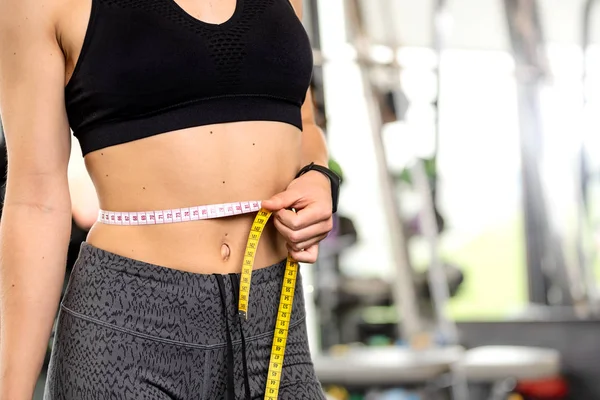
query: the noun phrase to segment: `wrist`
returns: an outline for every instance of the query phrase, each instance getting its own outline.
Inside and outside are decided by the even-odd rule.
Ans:
[[[301,169],[296,176],[296,178],[311,173],[315,174],[319,174],[329,181],[330,189],[331,187],[332,207],[332,213],[336,213],[339,197],[339,190],[341,182],[341,178],[334,172],[327,167],[316,164],[312,162]]]
[[[330,186],[330,180],[327,176],[320,172],[315,170],[311,170],[302,175],[303,176],[307,176],[319,182],[328,187]]]

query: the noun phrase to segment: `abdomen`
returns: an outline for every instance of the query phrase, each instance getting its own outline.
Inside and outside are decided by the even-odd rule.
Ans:
[[[86,164],[98,193],[101,208],[110,211],[146,211],[179,208],[209,204],[266,199],[285,189],[301,166],[301,132],[292,125],[274,122],[241,122],[193,128],[154,136],[148,138],[95,151],[86,156]],[[132,258],[168,267],[203,273],[239,271],[247,238],[254,214],[240,216],[152,226],[113,226],[97,224],[92,228],[88,241],[97,247]],[[256,267],[266,266],[281,260],[287,253],[284,242],[271,224],[263,236],[257,254]],[[224,243],[230,248],[230,257],[224,261],[221,250]]]

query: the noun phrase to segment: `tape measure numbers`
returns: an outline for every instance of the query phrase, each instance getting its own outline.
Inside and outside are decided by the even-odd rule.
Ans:
[[[298,263],[288,254],[280,298],[267,378],[264,400],[277,400],[288,333],[292,310],[298,267]],[[251,228],[245,252],[241,276],[238,308],[240,316],[247,320],[248,317],[248,307],[252,273],[256,252],[261,235],[272,212],[261,208],[257,214]]]
[[[261,201],[246,201],[244,202],[214,204],[181,208],[152,211],[126,212],[119,212],[99,210],[97,221],[109,225],[150,225],[183,222],[219,218],[255,212],[261,209]]]

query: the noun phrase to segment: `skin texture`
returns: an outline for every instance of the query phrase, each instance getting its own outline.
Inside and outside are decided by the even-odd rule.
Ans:
[[[78,206],[72,207],[71,200],[81,202],[89,198],[91,189],[69,190],[68,162],[71,151],[71,140],[64,104],[64,90],[79,56],[90,12],[91,0],[1,0],[0,5],[0,110],[3,119],[9,156],[6,202],[0,228],[0,400],[31,399],[57,308],[63,281],[72,210],[79,210]],[[257,251],[256,268],[270,265],[284,258],[289,251],[298,261],[315,262],[317,254],[317,244],[331,228],[331,197],[328,178],[311,171],[295,181],[294,176],[301,166],[313,161],[325,166],[328,158],[323,134],[314,123],[311,97],[309,92],[303,108],[304,128],[302,132],[290,125],[264,121],[221,124],[176,131],[96,151],[87,155],[84,161],[100,207],[109,210],[153,210],[223,202],[261,199],[274,214]],[[253,216],[247,216],[155,226],[122,227],[97,224],[92,227],[87,241],[93,245],[115,253],[160,265],[200,273],[240,271],[245,245]],[[218,23],[227,20],[235,7],[235,0],[176,0],[189,14],[206,22]],[[301,0],[291,2],[300,17],[302,12]]]

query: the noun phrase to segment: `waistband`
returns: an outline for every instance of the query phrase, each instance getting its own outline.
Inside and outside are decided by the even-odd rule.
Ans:
[[[236,282],[240,280],[240,274],[198,274],[147,263],[103,250],[84,242],[81,246],[79,257],[73,268],[62,304],[64,312],[137,335],[182,345],[197,347],[225,347],[227,343],[227,321],[238,321]],[[275,327],[279,301],[285,269],[285,259],[271,266],[255,270],[252,275],[252,287],[249,300],[249,315],[243,326],[246,341],[266,335],[272,335]],[[301,276],[298,274],[291,320],[292,326],[303,321],[305,315]],[[232,329],[233,342],[241,341],[241,335]],[[224,291],[225,299],[221,298]]]
[[[248,213],[257,212],[261,209],[261,201],[246,201],[244,202],[224,203],[163,210],[150,211],[118,212],[113,211],[99,210],[97,221],[105,224],[114,225],[149,225],[182,222],[225,217]]]

